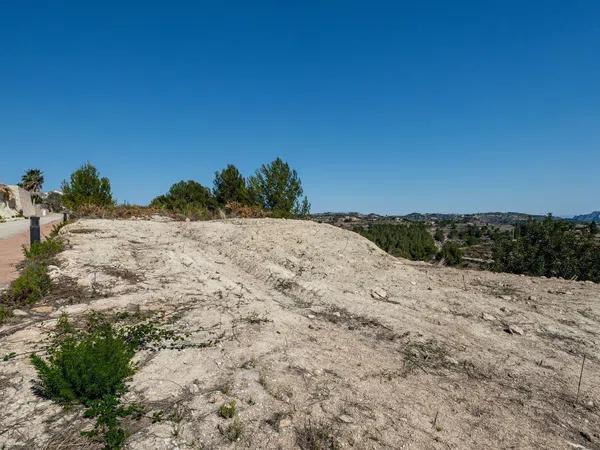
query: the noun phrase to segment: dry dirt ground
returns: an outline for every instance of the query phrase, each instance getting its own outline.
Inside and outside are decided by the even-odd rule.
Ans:
[[[600,285],[589,283],[450,269],[393,258],[356,233],[313,222],[260,219],[196,222],[86,220],[69,225],[60,232],[70,244],[51,274],[64,289],[47,300],[47,305],[0,327],[0,448],[85,448],[90,444],[78,432],[91,424],[78,410],[66,411],[32,393],[33,370],[27,354],[41,349],[60,312],[67,311],[74,319],[90,310],[154,312],[167,326],[190,333],[186,341],[199,345],[178,350],[145,351],[138,355],[139,369],[130,382],[126,400],[145,405],[149,415],[159,414],[163,419],[154,423],[147,418],[129,423],[128,449],[250,448],[297,448],[320,426],[330,429],[339,448],[600,449]],[[231,437],[228,431],[233,421],[221,418],[217,412],[221,404],[237,400],[239,436]],[[15,352],[17,357],[2,363],[2,354]],[[576,398],[584,355],[585,361],[578,402]]]

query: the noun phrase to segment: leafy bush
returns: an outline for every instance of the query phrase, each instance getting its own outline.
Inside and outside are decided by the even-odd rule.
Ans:
[[[105,450],[122,448],[127,434],[120,423],[121,418],[133,415],[139,416],[142,411],[137,405],[122,405],[120,399],[126,388],[126,380],[134,374],[135,367],[131,360],[137,350],[167,340],[177,341],[179,337],[174,332],[161,329],[150,323],[141,323],[120,327],[114,326],[113,321],[130,320],[130,315],[117,314],[113,318],[100,313],[93,313],[88,316],[86,325],[82,328],[77,328],[71,323],[66,315],[60,316],[48,350],[49,359],[45,360],[35,354],[30,357],[38,375],[38,380],[35,386],[37,393],[65,406],[79,404],[85,407],[85,417],[97,419],[93,430],[84,433],[87,437],[103,439]]]
[[[0,304],[0,324],[1,324],[12,315],[10,310],[6,307]]]
[[[179,213],[191,218],[196,219],[207,218],[210,210],[216,209],[217,204],[210,190],[198,183],[192,180],[181,181],[172,185],[166,194],[159,196],[152,200],[150,207],[166,210]]]
[[[220,408],[219,409],[219,415],[223,418],[233,418],[237,413],[237,407],[236,402],[237,401],[233,400],[229,402],[222,404]]]
[[[70,182],[63,181],[62,185],[63,197],[63,204],[67,207],[75,210],[85,205],[106,206],[114,205],[111,189],[110,182],[106,177],[101,178],[96,168],[88,162],[71,174]]]
[[[301,427],[296,429],[296,443],[301,450],[337,450],[341,448],[337,432],[330,424],[323,422],[312,423],[310,420]]]
[[[51,284],[51,280],[47,273],[47,268],[44,264],[38,263],[30,263],[25,266],[18,278],[13,281],[2,297],[2,303],[9,304],[21,304],[34,303],[40,300],[49,291]]]
[[[47,260],[51,258],[62,251],[64,247],[62,241],[55,237],[53,238],[49,238],[43,241],[33,243],[28,250],[24,245],[23,250],[25,257],[31,260],[40,261]]]
[[[423,223],[410,223],[408,224],[377,224],[371,225],[367,228],[358,227],[353,230],[372,241],[383,250],[393,255],[415,260],[430,260],[436,252],[436,247],[433,238]]]

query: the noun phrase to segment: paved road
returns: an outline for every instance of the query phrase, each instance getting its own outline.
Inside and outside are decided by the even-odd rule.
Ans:
[[[23,258],[22,245],[29,245],[29,219],[24,219],[0,224],[0,290],[8,285],[10,281],[17,277],[17,271],[16,266]],[[42,236],[47,236],[51,231],[55,222],[62,220],[62,214],[53,214],[41,218],[41,232]]]
[[[0,223],[0,240],[9,238],[17,234],[29,231],[29,226],[30,222],[29,219],[18,219],[20,220],[9,221],[5,223]],[[57,221],[62,219],[62,214],[50,214],[40,218],[40,224],[42,225]]]

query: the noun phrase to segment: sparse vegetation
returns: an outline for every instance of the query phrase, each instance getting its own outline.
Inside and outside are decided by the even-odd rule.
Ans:
[[[27,260],[39,262],[47,261],[63,250],[64,246],[62,241],[55,236],[54,236],[42,241],[33,243],[28,249],[25,245],[23,248],[23,252]]]
[[[34,303],[40,300],[50,289],[51,281],[47,273],[47,266],[36,262],[27,264],[20,274],[19,277],[12,282],[7,290],[2,294],[2,304],[22,305]]]
[[[454,242],[451,241],[444,243],[441,249],[436,256],[436,259],[443,262],[447,265],[451,266],[455,266],[459,265],[462,261],[463,254],[461,248]]]
[[[11,311],[5,306],[0,304],[0,324],[1,324],[7,319],[11,316]]]
[[[309,420],[301,427],[296,429],[296,444],[303,450],[339,450],[341,447],[337,433],[330,424],[323,422],[313,422]]]
[[[243,433],[243,428],[240,419],[236,416],[232,422],[225,428],[224,433],[225,437],[232,442],[238,441],[241,437]]]
[[[137,350],[175,337],[173,332],[163,330],[148,322],[117,328],[108,317],[100,314],[93,314],[88,317],[86,325],[82,328],[75,327],[64,314],[60,319],[48,349],[47,361],[35,354],[30,357],[38,375],[36,390],[38,394],[65,406],[79,404],[86,408],[85,417],[96,419],[94,429],[84,434],[93,439],[101,439],[106,450],[121,448],[127,435],[120,422],[122,418],[140,413],[140,408],[136,405],[123,405],[120,400],[126,389],[125,383],[135,370],[132,359]]]
[[[237,413],[237,404],[235,400],[230,400],[232,401],[222,404],[218,411],[220,416],[223,418],[229,419],[234,417]]]

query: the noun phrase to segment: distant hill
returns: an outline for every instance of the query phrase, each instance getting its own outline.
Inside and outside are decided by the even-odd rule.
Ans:
[[[483,225],[487,224],[494,225],[514,224],[520,222],[524,222],[531,219],[538,220],[543,220],[546,216],[514,212],[489,212],[469,214],[443,213],[413,213],[405,215],[393,215],[363,214],[355,212],[326,212],[312,215],[313,219],[329,223],[334,223],[340,221],[346,222],[367,221],[399,221],[436,222],[448,220],[459,222]]]
[[[578,215],[573,217],[574,222],[575,221],[584,222],[592,222],[592,221],[600,223],[600,211],[595,211],[588,214]]]

